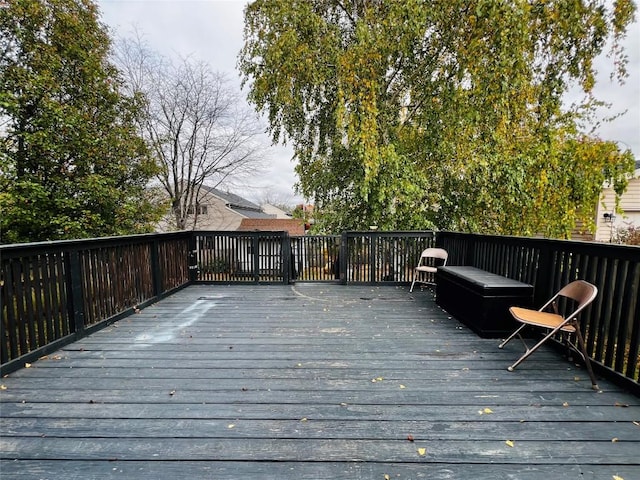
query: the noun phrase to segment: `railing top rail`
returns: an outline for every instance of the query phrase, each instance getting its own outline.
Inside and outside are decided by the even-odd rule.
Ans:
[[[177,232],[140,234],[136,235],[103,237],[83,239],[49,241],[15,244],[8,244],[0,245],[0,255],[7,257],[12,257],[19,256],[33,252],[36,253],[47,253],[53,251],[62,251],[77,250],[81,248],[95,248],[103,246],[124,245],[143,243],[157,239],[167,239],[189,237],[192,235],[192,231],[179,231]]]
[[[348,236],[387,236],[416,237],[434,236],[438,233],[432,230],[422,231],[398,231],[376,230],[365,230],[361,231],[349,231],[343,232]]]
[[[444,231],[438,234],[448,237],[473,238],[481,241],[486,239],[496,244],[504,244],[528,246],[533,246],[541,248],[552,248],[556,250],[570,250],[580,253],[588,252],[593,253],[597,251],[597,255],[627,259],[640,259],[640,246],[616,244],[591,241],[558,239],[553,239],[538,237],[526,237],[499,235],[478,234]]]
[[[233,237],[252,236],[281,236],[287,232],[284,230],[274,230],[270,231],[264,230],[250,230],[240,231],[236,230],[234,231],[224,230],[196,230],[192,232],[196,235],[221,235]]]

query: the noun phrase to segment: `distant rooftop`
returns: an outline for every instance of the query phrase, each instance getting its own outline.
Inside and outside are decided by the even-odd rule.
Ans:
[[[213,194],[226,201],[228,206],[235,209],[252,210],[260,212],[262,207],[245,199],[237,195],[227,191],[227,192],[214,188],[203,185],[202,188],[208,192]]]

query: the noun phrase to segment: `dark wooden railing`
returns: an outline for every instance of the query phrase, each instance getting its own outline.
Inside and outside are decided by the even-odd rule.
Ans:
[[[640,248],[596,243],[479,235],[445,232],[346,232],[338,236],[310,236],[290,238],[286,232],[226,232],[191,232],[5,246],[0,246],[0,272],[1,354],[3,374],[134,311],[190,283],[287,283],[298,281],[401,285],[409,284],[422,249],[436,245],[449,250],[449,265],[469,265],[534,285],[535,304],[541,304],[563,285],[576,278],[586,279],[598,287],[599,295],[583,318],[586,340],[593,359],[606,373],[614,373],[638,392],[640,365]]]
[[[427,248],[435,245],[436,237],[435,232],[388,232],[370,231],[368,232],[345,232],[341,238],[340,277],[341,283],[392,284],[406,284],[411,282],[413,277],[413,270],[419,259],[422,251]]]
[[[266,232],[210,231],[208,232],[195,232],[196,275],[193,281],[213,283],[288,283],[292,278],[291,253],[291,244],[287,232]]]
[[[0,325],[2,374],[20,367],[24,364],[77,339],[150,303],[189,283],[189,244],[193,235],[187,233],[161,235],[150,235],[14,245],[0,247],[0,310],[2,321]]]

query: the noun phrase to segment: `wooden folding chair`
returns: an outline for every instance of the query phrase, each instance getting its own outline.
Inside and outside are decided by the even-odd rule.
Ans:
[[[410,290],[412,293],[415,283],[430,284],[434,284],[434,275],[437,271],[437,266],[445,266],[448,258],[448,252],[441,248],[426,248],[421,254],[418,264],[414,269],[413,281]],[[441,260],[440,265],[436,265],[436,260]]]
[[[537,311],[519,307],[510,307],[509,311],[516,320],[523,324],[498,346],[502,348],[516,336],[520,338],[526,349],[524,354],[514,363],[507,370],[512,371],[550,338],[560,332],[564,337],[564,342],[570,349],[579,353],[582,357],[587,369],[594,389],[599,390],[579,325],[577,317],[594,299],[597,294],[597,287],[583,280],[576,280],[566,285]],[[521,333],[526,327],[539,328],[546,332],[542,339],[530,348],[525,341]],[[559,304],[564,311],[571,311],[565,315],[559,314]],[[571,336],[575,334],[578,346],[571,342]],[[550,306],[553,312],[547,311]]]

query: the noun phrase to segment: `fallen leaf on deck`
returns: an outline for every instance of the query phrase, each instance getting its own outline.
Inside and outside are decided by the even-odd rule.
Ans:
[[[627,404],[621,403],[616,401],[614,404],[615,407],[625,407],[623,408],[629,407],[629,404]]]
[[[390,480],[390,476],[387,474],[384,475],[384,480]]]
[[[510,440],[506,440],[505,444],[508,446],[513,448],[514,446],[514,441]]]
[[[426,448],[418,448],[418,450],[417,451],[420,456],[425,456],[426,454]]]
[[[29,363],[25,363],[25,368],[30,368],[32,365]]]
[[[8,388],[3,384],[1,385],[0,386],[0,390],[5,390]]]
[[[614,438],[613,437],[611,441],[612,443],[616,443],[620,440],[616,437],[615,437]]]
[[[481,410],[478,412],[480,415],[485,414],[491,414],[494,412],[489,408],[483,408],[485,409]]]
[[[401,389],[406,389],[406,386],[402,384],[400,384],[399,387]]]
[[[409,434],[407,437],[407,440],[410,442],[414,442],[414,438],[413,435]]]
[[[562,406],[565,407],[569,407],[569,403],[565,401],[566,402],[563,402]]]
[[[229,424],[227,428],[229,429],[233,429],[235,426],[235,424]]]
[[[303,422],[307,422],[309,420],[305,417],[304,417],[299,421]]]
[[[169,392],[169,395],[173,396],[176,392],[176,390],[173,390]]]
[[[615,480],[624,480],[623,478],[617,475],[613,475],[612,479]]]

